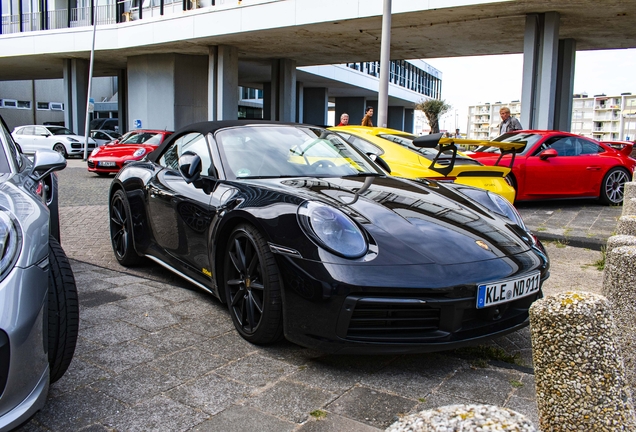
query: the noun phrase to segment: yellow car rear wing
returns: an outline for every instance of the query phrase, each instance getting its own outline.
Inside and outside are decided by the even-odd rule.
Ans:
[[[418,147],[423,148],[438,148],[438,153],[433,160],[429,168],[445,176],[451,172],[454,166],[458,150],[456,145],[471,145],[497,147],[500,148],[500,155],[495,165],[498,165],[504,155],[513,154],[508,168],[512,168],[517,151],[522,149],[526,146],[526,141],[510,142],[505,142],[478,140],[473,140],[458,138],[445,138],[443,133],[434,134],[423,135],[414,139],[413,144]],[[440,167],[435,166],[442,154],[447,151],[452,151],[451,161],[448,166]]]

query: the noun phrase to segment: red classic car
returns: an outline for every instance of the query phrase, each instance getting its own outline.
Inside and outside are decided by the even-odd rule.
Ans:
[[[91,154],[87,162],[89,172],[93,172],[101,176],[106,176],[112,173],[117,173],[123,166],[126,161],[133,160],[139,160],[159,146],[173,131],[140,129],[127,133],[118,140],[112,143],[96,148]]]
[[[526,143],[525,147],[514,154],[502,154],[499,149],[485,143],[474,151],[465,153],[486,165],[513,166],[508,178],[517,191],[516,201],[564,198],[598,198],[606,205],[619,205],[623,202],[624,183],[632,180],[636,160],[629,157],[634,143],[626,143],[619,149],[598,141],[566,132],[545,130],[522,130],[504,134],[492,140],[500,142],[515,142]]]

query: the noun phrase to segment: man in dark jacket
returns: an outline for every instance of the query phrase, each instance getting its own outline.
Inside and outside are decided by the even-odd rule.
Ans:
[[[510,109],[506,107],[502,107],[500,110],[500,116],[502,120],[500,124],[500,135],[505,133],[516,130],[521,130],[523,129],[519,121],[515,117],[511,117]]]

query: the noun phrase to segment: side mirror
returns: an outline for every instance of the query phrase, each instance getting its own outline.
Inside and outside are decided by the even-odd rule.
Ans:
[[[39,150],[35,152],[32,171],[31,169],[30,177],[36,181],[40,181],[52,172],[61,170],[65,168],[67,164],[66,159],[58,152],[50,150]]]
[[[186,183],[191,183],[195,182],[200,179],[201,174],[202,166],[201,158],[195,153],[190,151],[186,151],[180,156],[179,161],[179,170]]]
[[[549,148],[543,151],[539,154],[539,158],[542,160],[546,160],[549,158],[555,157],[558,156],[558,152],[554,149]]]
[[[390,174],[392,172],[391,171],[390,167],[386,161],[379,156],[373,153],[368,153],[367,155],[378,165],[385,171]]]

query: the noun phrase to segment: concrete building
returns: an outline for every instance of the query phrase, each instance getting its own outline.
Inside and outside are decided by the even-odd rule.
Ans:
[[[94,29],[89,24],[96,23],[95,76],[117,77],[120,122],[129,123],[138,120],[145,125],[158,124],[173,129],[195,120],[236,118],[240,86],[263,90],[263,117],[288,121],[305,120],[306,106],[320,114],[327,111],[331,88],[305,80],[299,68],[318,65],[376,62],[380,54],[383,2],[364,0],[186,0],[178,2],[167,0],[105,0],[104,6],[93,0],[66,2],[55,0],[2,0],[0,47],[0,80],[37,79],[64,79],[65,124],[81,133],[87,89],[87,73]],[[627,48],[636,47],[636,28],[631,17],[636,16],[636,2],[606,0],[601,8],[594,0],[569,0],[547,3],[543,0],[392,0],[391,59],[399,60],[486,54],[524,53],[521,121],[526,127],[568,129],[571,124],[571,100],[576,50]],[[354,108],[365,104],[355,99]],[[345,99],[346,111],[353,110]],[[401,106],[392,102],[390,94],[388,105]]]
[[[629,93],[624,93],[620,95],[608,96],[604,94],[591,97],[583,94],[575,94],[572,99],[572,120],[570,128],[564,130],[601,141],[620,140],[634,140],[636,136],[636,96]],[[511,109],[511,115],[522,119],[521,104],[519,100],[506,103],[487,103],[470,106],[467,126],[468,138],[473,139],[490,139],[499,135],[499,128],[500,120],[499,111],[501,107],[506,106]]]
[[[323,125],[334,125],[334,118],[339,118],[343,112],[349,113],[352,124],[360,122],[367,104],[377,108],[377,91],[379,79],[379,62],[363,62],[340,65],[311,66],[296,68],[297,80],[308,86],[299,88],[299,95],[308,95],[307,103],[302,96],[297,98],[296,118],[308,123]],[[64,97],[64,80],[54,80],[0,81],[0,113],[11,128],[26,124],[42,124],[46,122],[64,123]],[[416,104],[428,98],[440,98],[442,73],[421,60],[391,61],[390,87],[391,104],[389,111],[388,127],[413,132],[415,115],[414,108]],[[99,77],[93,79],[91,97],[95,100],[94,112],[90,118],[118,117],[117,77]],[[265,110],[263,89],[238,87],[237,118],[263,118]],[[144,127],[164,129],[159,119],[153,119],[154,123],[146,124],[140,123]],[[130,104],[128,108],[139,112],[140,108]],[[321,100],[314,97],[316,93],[323,96]]]

